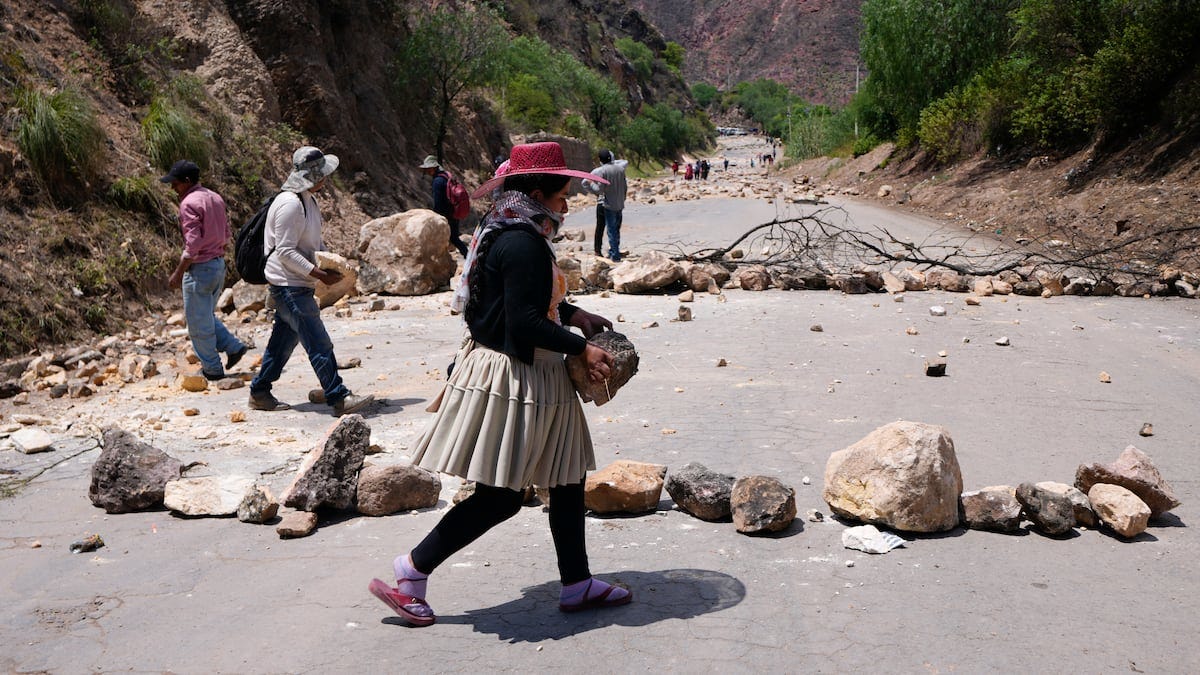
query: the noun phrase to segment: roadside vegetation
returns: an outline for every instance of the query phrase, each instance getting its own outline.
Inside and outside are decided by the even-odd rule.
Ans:
[[[861,154],[885,139],[922,150],[937,162],[946,163],[981,153],[1070,153],[1092,143],[1120,143],[1151,127],[1170,133],[1184,133],[1200,124],[1200,12],[1193,1],[1166,0],[865,0],[862,7],[863,33],[860,52],[868,75],[849,105],[837,110],[807,103],[769,79],[739,84],[733,91],[721,92],[707,85],[692,88],[698,103],[719,109],[737,105],[771,134],[788,140],[789,157]]]
[[[424,93],[436,102],[432,117],[436,152],[441,160],[448,122],[454,113],[453,104],[468,94],[483,91],[498,111],[502,122],[513,133],[549,132],[574,137],[598,146],[610,147],[640,163],[667,159],[686,151],[710,146],[715,130],[707,115],[682,100],[633,107],[628,96],[611,77],[586,67],[578,58],[531,35],[511,35],[499,13],[483,5],[466,4],[458,9],[440,8],[418,17],[406,42],[393,64],[397,91]],[[614,46],[640,82],[649,82],[657,73],[666,72],[678,80],[684,56],[683,48],[672,42],[658,55],[646,45],[627,37],[616,39]]]

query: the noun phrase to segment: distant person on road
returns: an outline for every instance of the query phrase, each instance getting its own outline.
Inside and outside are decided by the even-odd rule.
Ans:
[[[293,169],[268,211],[265,232],[264,251],[270,251],[264,272],[275,304],[274,323],[264,354],[260,371],[250,384],[249,407],[256,410],[275,411],[289,409],[289,404],[281,402],[272,394],[272,386],[279,378],[298,343],[303,347],[322,388],[309,393],[310,401],[329,403],[337,416],[358,411],[372,402],[374,397],[354,395],[345,385],[338,371],[332,342],[323,323],[315,296],[317,281],[332,285],[343,279],[339,272],[320,268],[316,263],[316,252],[324,249],[322,238],[323,219],[313,194],[325,187],[328,177],[340,165],[338,156],[324,154],[316,147],[304,146],[293,153]]]
[[[707,159],[703,159],[700,163],[700,167],[701,177],[703,180],[707,180],[709,175],[711,165]]]
[[[694,174],[691,162],[685,165],[684,179],[687,181],[692,181]]]
[[[441,167],[436,156],[428,154],[419,167],[427,176],[431,177],[431,188],[433,205],[432,210],[446,218],[449,225],[449,241],[460,253],[465,258],[467,254],[467,246],[461,241],[460,223],[459,219],[454,218],[454,207],[451,202],[448,193],[450,174]]]
[[[630,591],[591,576],[585,540],[584,479],[596,465],[586,416],[566,368],[563,354],[581,356],[591,379],[598,382],[610,376],[612,355],[584,339],[611,327],[611,321],[565,302],[567,282],[550,245],[566,213],[570,178],[590,176],[567,168],[559,144],[547,142],[514,146],[508,174],[488,180],[473,193],[477,197],[502,184],[504,192],[483,221],[471,247],[452,307],[464,314],[471,336],[455,358],[457,364],[438,398],[435,416],[414,449],[414,465],[476,481],[473,494],[451,508],[415,548],[393,560],[396,587],[380,579],[372,579],[367,590],[415,627],[432,625],[437,616],[426,600],[428,577],[454,554],[521,510],[524,489],[532,485],[550,489],[549,522],[561,584],[559,610],[569,612],[625,605],[633,599]],[[528,567],[518,564],[508,577],[522,573]]]
[[[597,154],[601,165],[591,171],[592,175],[597,176],[600,180],[583,180],[582,184],[584,188],[598,195],[598,206],[603,207],[604,216],[609,246],[609,258],[614,262],[621,261],[620,244],[620,232],[623,220],[623,212],[627,191],[626,168],[628,161],[615,159],[610,150],[603,149]]]
[[[673,176],[677,176],[679,169],[679,164],[678,160],[674,160],[671,165]]]
[[[724,171],[728,171],[729,165],[729,161],[727,157],[723,157],[723,169]]]
[[[185,159],[177,161],[159,181],[170,185],[179,198],[179,224],[183,238],[183,252],[168,281],[171,288],[181,288],[188,333],[194,351],[200,362],[203,375],[210,381],[220,380],[247,353],[247,346],[227,329],[215,313],[217,301],[224,288],[226,274],[225,249],[231,237],[225,203],[219,194],[202,186],[199,181],[200,169],[194,162]],[[226,363],[222,365],[219,353],[226,353]]]

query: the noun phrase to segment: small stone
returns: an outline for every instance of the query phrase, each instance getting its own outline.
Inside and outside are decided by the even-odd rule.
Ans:
[[[804,476],[802,479],[802,484],[806,485],[810,485],[811,483],[811,478],[808,476]]]
[[[716,367],[727,367],[728,363],[727,363],[726,359],[722,358],[717,361]]]
[[[240,410],[232,410],[229,415],[230,422],[234,423],[245,422],[246,420],[246,415],[244,411]]]
[[[855,565],[855,561],[851,560],[846,560],[844,563],[845,567],[850,568],[854,567]]]
[[[1111,383],[1112,381],[1110,374],[1105,371],[1101,371],[1099,375],[1099,381],[1102,383]]]
[[[19,452],[26,454],[33,454],[53,450],[53,438],[45,431],[37,427],[24,427],[11,434],[10,438]]]
[[[818,510],[814,509],[808,509],[806,513],[806,520],[810,522],[824,522],[824,516],[822,512]]]
[[[926,376],[933,377],[942,377],[946,375],[946,362],[941,360],[934,361],[926,361],[924,365],[924,371]]]
[[[930,315],[938,317],[946,316],[946,310],[944,306],[936,305],[929,308]]]
[[[810,327],[809,331],[814,332],[823,332],[823,328],[821,324],[815,324],[811,326]]]
[[[297,538],[307,536],[316,529],[318,518],[316,513],[305,511],[289,511],[284,514],[276,527],[276,531],[280,538]]]
[[[978,306],[981,304],[981,300],[978,298],[973,296],[969,296],[964,299],[965,304],[969,306]]]
[[[689,303],[694,301],[694,292],[690,289],[681,293],[678,297],[679,302]]]
[[[948,352],[945,350],[941,350],[938,352],[938,356],[942,358],[946,358],[948,356]]]
[[[683,305],[679,305],[677,314],[679,321],[683,322],[687,322],[692,320],[692,312],[691,308]]]
[[[622,314],[618,314],[616,318],[617,323],[621,323],[625,322],[625,318]]]
[[[185,417],[191,417],[198,416],[200,412],[197,408],[186,408],[182,410]]]
[[[40,541],[36,540],[32,542],[30,542],[29,547],[35,549],[40,548],[42,547],[42,543]]]
[[[177,379],[178,386],[185,391],[192,392],[199,392],[206,391],[208,387],[208,381],[201,373],[181,373]]]
[[[908,326],[905,331],[906,334],[915,336],[919,334],[919,331],[913,326]]]
[[[1010,341],[1007,336],[1003,336],[995,340],[995,344],[998,346],[1010,346]]]
[[[642,324],[642,329],[646,329],[658,327],[659,325],[657,321],[652,321],[647,323]]]
[[[1154,436],[1153,428],[1152,424],[1147,422],[1143,424],[1139,432],[1139,435],[1145,437]]]

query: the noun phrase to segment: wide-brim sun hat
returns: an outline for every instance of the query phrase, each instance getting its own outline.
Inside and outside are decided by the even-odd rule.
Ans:
[[[511,176],[527,174],[552,174],[585,179],[608,185],[608,181],[588,172],[567,168],[561,146],[556,142],[540,142],[513,146],[510,154],[507,171],[488,180],[472,193],[472,198],[479,198],[488,194]]]
[[[281,187],[281,190],[299,193],[310,189],[324,178],[330,175],[338,168],[340,161],[336,155],[326,154],[317,148],[310,146],[305,146],[296,150],[293,155],[293,170]]]
[[[420,169],[436,168],[440,168],[440,163],[435,155],[427,155],[419,166]]]

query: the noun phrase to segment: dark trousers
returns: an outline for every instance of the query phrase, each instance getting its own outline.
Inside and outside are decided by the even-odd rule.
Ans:
[[[462,242],[460,238],[460,220],[451,218],[447,218],[450,232],[449,237],[450,242],[460,253],[464,258],[468,255],[468,246]]]
[[[452,555],[467,546],[493,527],[510,518],[520,510],[523,500],[522,491],[477,484],[474,494],[450,509],[434,528],[411,553],[412,564],[423,573],[431,573]],[[591,577],[586,551],[584,531],[584,484],[580,483],[550,488],[549,524],[557,555],[560,578],[564,585],[586,580]]]
[[[602,246],[605,228],[606,226],[605,209],[601,204],[597,204],[596,209],[596,223],[594,241],[594,251],[597,256],[602,256]]]

